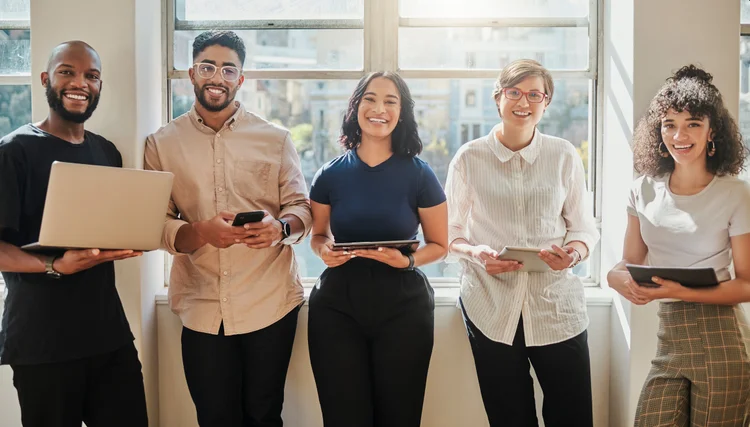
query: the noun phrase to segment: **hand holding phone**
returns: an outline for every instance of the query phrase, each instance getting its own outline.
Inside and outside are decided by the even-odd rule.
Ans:
[[[232,226],[236,227],[240,227],[245,225],[245,224],[258,222],[262,220],[265,216],[265,212],[261,210],[257,211],[254,211],[238,213],[235,217]]]

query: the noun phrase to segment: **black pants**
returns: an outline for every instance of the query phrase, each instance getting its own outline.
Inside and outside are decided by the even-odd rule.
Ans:
[[[534,396],[533,380],[530,374],[530,361],[533,366],[544,395],[543,415],[545,427],[593,427],[590,363],[586,331],[571,339],[550,345],[533,347],[526,347],[523,329],[523,319],[520,320],[512,346],[490,340],[474,325],[463,310],[463,314],[475,362],[478,379],[485,408],[491,427],[538,427]]]
[[[134,344],[130,344],[116,351],[75,361],[34,365],[12,365],[14,385],[18,393],[23,427],[80,427],[83,421],[89,427],[148,427],[143,379],[140,364]]]
[[[279,321],[261,330],[241,335],[225,336],[222,323],[218,335],[206,334],[183,328],[182,337],[182,355],[187,384],[197,412],[198,422],[201,427],[279,427],[283,425],[281,415],[284,397],[284,388],[296,330],[299,306]]]
[[[310,296],[309,323],[309,351],[325,427],[414,427],[420,425],[427,376],[434,340],[434,293],[423,273],[417,270],[400,270],[372,260],[356,258],[339,267],[326,270]]]

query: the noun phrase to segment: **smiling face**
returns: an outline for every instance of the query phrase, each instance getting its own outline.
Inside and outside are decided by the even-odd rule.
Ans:
[[[80,43],[72,43],[58,47],[51,57],[48,66],[48,71],[42,73],[42,80],[50,109],[64,120],[76,123],[84,123],[93,113],[97,106],[102,85],[101,76],[101,65],[98,55],[87,45]]]
[[[661,120],[661,132],[662,140],[670,154],[678,164],[685,165],[695,162],[705,162],[707,155],[707,145],[712,136],[712,131],[710,125],[709,117],[694,117],[690,112],[686,111],[678,112],[671,108]]]
[[[208,78],[202,78],[193,66],[189,71],[189,75],[194,87],[196,99],[202,107],[211,112],[218,112],[224,110],[234,101],[236,94],[244,81],[244,76],[240,76],[236,81],[228,81],[223,78],[221,67],[230,66],[241,69],[241,62],[236,51],[226,47],[218,45],[213,45],[205,48],[195,59],[195,64],[211,64],[217,67],[216,71],[212,77]]]
[[[395,83],[387,78],[381,77],[377,77],[369,83],[359,104],[357,113],[357,117],[363,138],[366,136],[377,138],[382,138],[390,136],[398,123],[401,111],[401,99],[399,91]]]
[[[546,99],[539,103],[530,103],[525,94],[516,100],[509,99],[502,91],[497,97],[499,101],[497,103],[498,110],[503,121],[504,126],[509,126],[521,128],[534,127],[539,123],[547,106]],[[545,93],[544,80],[540,77],[535,76],[526,78],[512,88],[522,92],[528,92],[533,91]]]

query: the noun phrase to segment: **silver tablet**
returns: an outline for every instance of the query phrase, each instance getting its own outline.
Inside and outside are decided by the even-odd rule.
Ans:
[[[541,250],[540,248],[530,248],[506,246],[499,254],[499,259],[506,260],[514,260],[522,263],[523,267],[518,271],[533,272],[546,272],[552,270],[538,255]]]

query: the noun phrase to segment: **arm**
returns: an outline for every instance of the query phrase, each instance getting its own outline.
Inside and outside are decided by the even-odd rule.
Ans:
[[[70,275],[91,268],[101,263],[129,258],[141,255],[143,253],[130,250],[109,250],[88,249],[84,250],[68,250],[61,256],[56,258],[53,263],[53,269],[61,274]],[[30,254],[7,242],[0,240],[0,271],[19,273],[45,273],[46,269],[43,255]]]
[[[289,241],[293,243],[299,243],[310,233],[312,225],[312,216],[310,202],[307,196],[307,190],[304,176],[301,169],[301,163],[290,134],[287,134],[284,144],[283,156],[280,173],[279,190],[281,210],[279,216],[289,222],[291,229]]]
[[[638,290],[639,285],[635,284],[625,266],[627,264],[636,264],[640,265],[644,264],[648,250],[640,231],[640,224],[639,217],[629,213],[623,251],[623,259],[613,267],[607,275],[607,279],[609,286],[615,290],[628,300],[639,305],[647,303],[651,300],[633,292]]]
[[[312,215],[312,236],[310,244],[314,253],[321,258],[328,267],[335,267],[345,263],[353,257],[351,254],[340,251],[333,251],[332,246],[334,242],[332,233],[330,227],[330,215],[331,209],[330,205],[311,201]]]
[[[450,164],[446,184],[446,195],[448,206],[448,237],[450,254],[458,258],[472,262],[484,267],[488,274],[497,274],[517,270],[523,267],[517,261],[506,260],[498,260],[499,253],[494,249],[486,245],[473,245],[470,241],[466,227],[469,220],[471,208],[475,200],[475,195],[472,189],[467,183],[467,178],[460,157],[456,157]]]
[[[426,244],[418,249],[413,255],[414,259],[414,267],[425,265],[438,261],[444,258],[448,252],[448,214],[447,201],[429,208],[419,208],[418,211]]]

